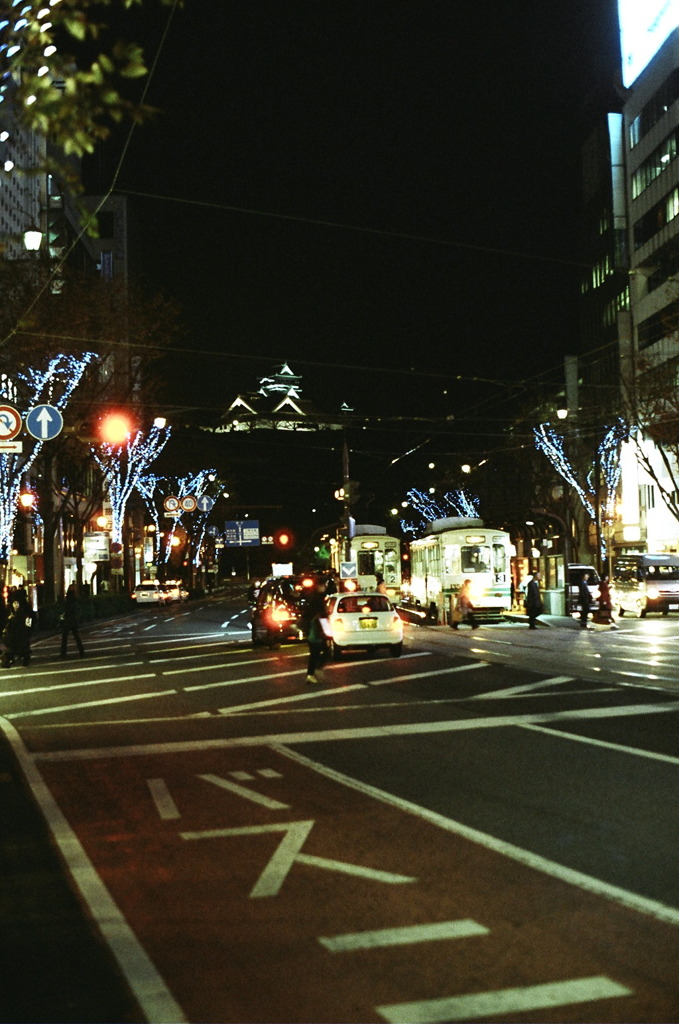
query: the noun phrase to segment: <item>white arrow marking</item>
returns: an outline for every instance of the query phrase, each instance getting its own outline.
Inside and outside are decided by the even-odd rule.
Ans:
[[[53,418],[49,411],[45,408],[42,408],[40,412],[37,414],[36,418],[40,424],[41,428],[41,437],[46,439],[49,435],[49,424],[52,422]]]
[[[341,872],[391,884],[414,882],[416,878],[386,872],[338,861],[302,854],[301,849],[314,824],[313,820],[246,827],[228,829],[218,829],[181,833],[181,837],[186,840],[228,837],[280,832],[284,833],[282,840],[250,893],[250,898],[273,896],[278,894],[295,860],[308,865]]]

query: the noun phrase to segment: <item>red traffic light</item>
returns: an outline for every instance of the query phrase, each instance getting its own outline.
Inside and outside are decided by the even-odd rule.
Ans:
[[[291,548],[294,543],[294,535],[290,530],[283,528],[277,531],[274,535],[274,543],[279,549],[286,550]]]
[[[128,417],[121,413],[110,413],[101,418],[99,431],[103,442],[112,445],[121,445],[125,443],[129,437],[132,429],[131,423]]]

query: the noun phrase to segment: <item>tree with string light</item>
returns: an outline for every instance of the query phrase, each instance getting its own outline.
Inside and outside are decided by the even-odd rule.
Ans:
[[[209,512],[202,510],[199,506],[190,514],[181,508],[181,499],[191,496],[198,502],[204,497],[210,497],[218,493],[221,486],[215,469],[210,468],[182,477],[161,477],[154,474],[146,474],[139,480],[138,489],[144,499],[147,509],[153,520],[155,527],[155,554],[157,562],[163,562],[167,565],[169,561],[177,528],[180,524],[184,525],[192,542],[193,554],[191,562],[193,566],[197,565],[204,538],[206,522]],[[165,499],[171,495],[179,499],[180,505],[177,514],[172,517],[172,524],[169,530],[165,532],[165,544],[161,546],[160,520]],[[191,517],[187,528],[187,514]]]
[[[113,553],[119,556],[123,552],[125,511],[131,496],[139,487],[139,481],[162,451],[170,437],[170,429],[163,419],[156,419],[148,433],[134,427],[131,421],[120,414],[113,413],[102,418],[100,426],[102,439],[100,443],[90,444],[90,451],[104,478],[112,508],[111,543]]]
[[[541,424],[534,429],[535,447],[546,456],[554,468],[577,496],[588,518],[595,525],[602,562],[607,560],[610,530],[615,518],[615,506],[621,471],[620,452],[623,442],[629,438],[630,428],[620,417],[613,425],[605,427],[603,436],[589,465],[585,476],[578,472],[565,449],[565,438],[548,423]]]
[[[97,357],[92,353],[86,353],[79,357],[60,355],[50,360],[45,369],[30,368],[16,375],[16,384],[4,375],[0,378],[0,397],[18,407],[25,415],[31,408],[48,403],[63,412],[66,408],[87,367]],[[28,474],[47,442],[32,437],[23,440],[21,453],[0,453],[0,563],[7,568],[11,551],[19,497],[23,480]],[[45,521],[49,516],[48,506],[41,510]]]
[[[418,536],[427,523],[437,520],[450,517],[460,517],[479,518],[479,499],[463,489],[446,492],[440,501],[428,494],[417,489],[413,488],[406,493],[410,507],[420,515],[421,519],[419,523],[399,521],[403,532],[412,536]]]

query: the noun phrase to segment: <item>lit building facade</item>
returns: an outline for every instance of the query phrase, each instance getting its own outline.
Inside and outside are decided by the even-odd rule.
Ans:
[[[630,359],[620,363],[626,400],[634,404],[641,392],[652,393],[655,377],[665,383],[679,371],[679,1],[654,0],[641,4],[634,0],[619,0],[623,83],[626,90],[622,120],[622,139],[627,207],[627,245],[629,253],[629,284],[631,343]],[[621,548],[654,551],[679,551],[679,523],[662,498],[663,489],[676,498],[677,460],[663,459],[649,438],[641,442],[651,472],[646,470],[630,444],[622,454]]]

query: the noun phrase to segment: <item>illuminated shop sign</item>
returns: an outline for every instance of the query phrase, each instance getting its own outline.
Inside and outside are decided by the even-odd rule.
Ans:
[[[679,0],[618,0],[618,5],[621,41],[623,83],[627,88],[631,85],[651,60],[671,33],[679,24]]]

